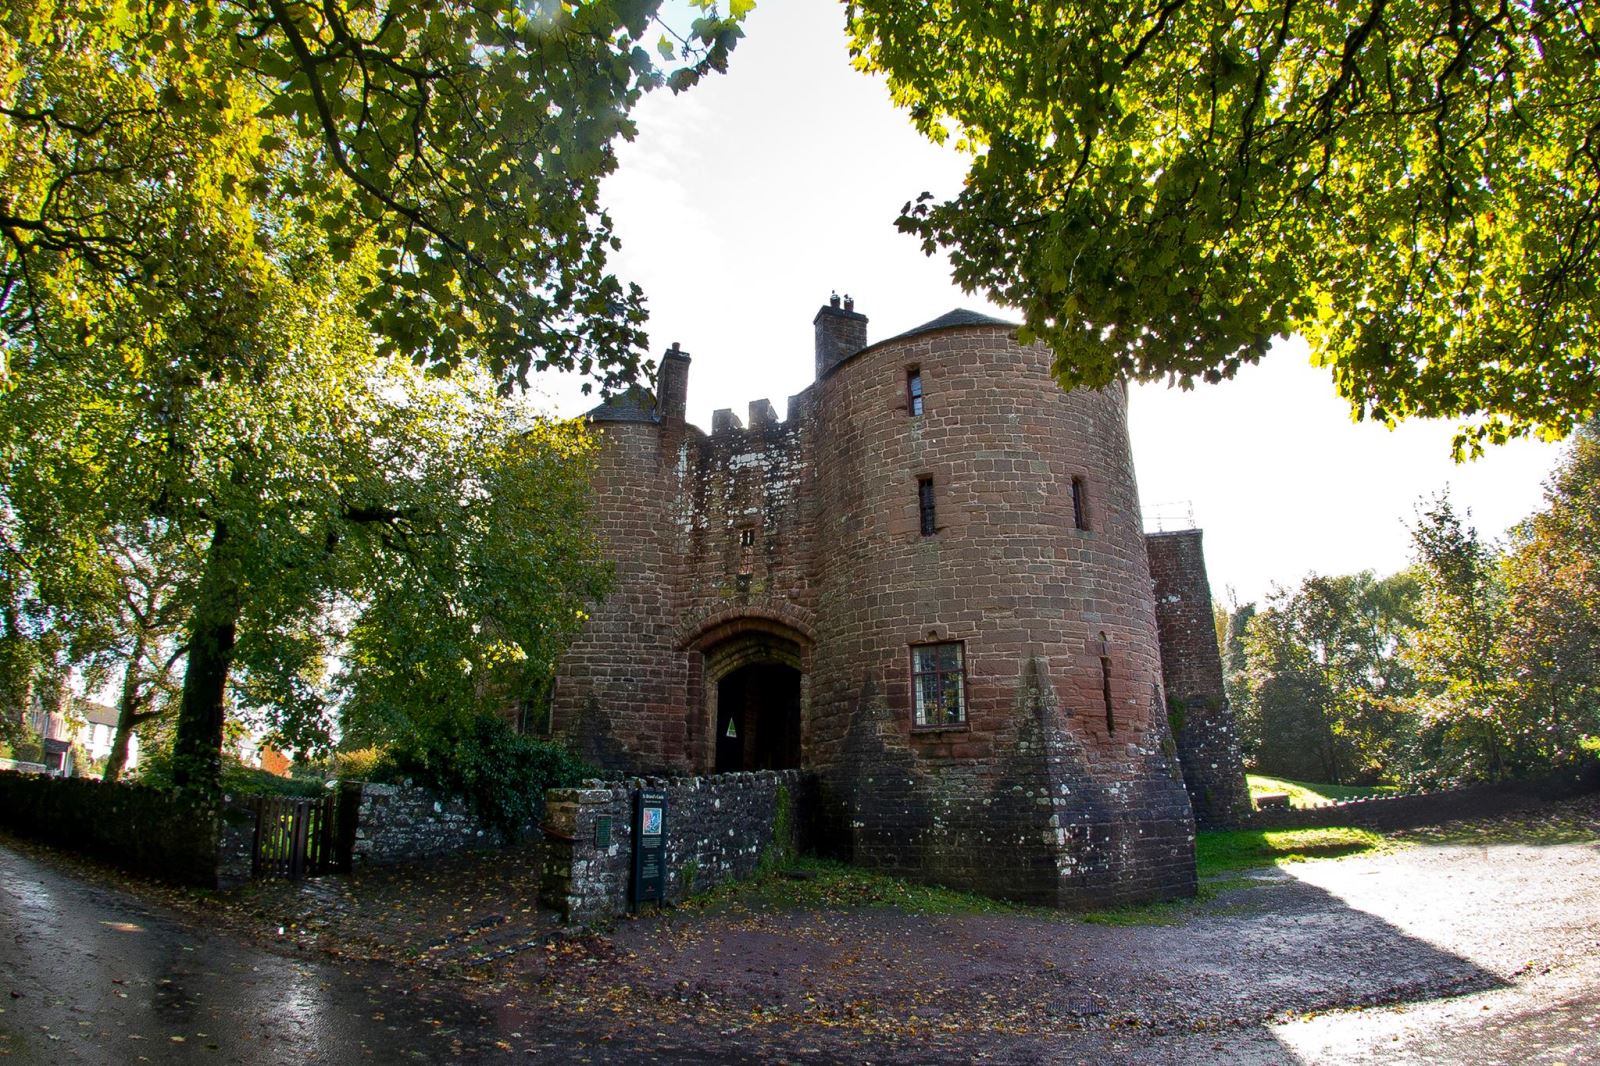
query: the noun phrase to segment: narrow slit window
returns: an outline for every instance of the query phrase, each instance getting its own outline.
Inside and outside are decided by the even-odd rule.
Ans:
[[[912,367],[907,370],[907,385],[908,407],[911,416],[915,417],[923,415],[923,389],[920,368]]]
[[[754,544],[755,534],[753,529],[748,527],[740,530],[740,543],[741,547],[752,547]]]
[[[920,520],[920,528],[922,536],[932,536],[936,531],[936,522],[933,479],[928,477],[918,479],[918,485]]]
[[[1082,476],[1074,476],[1071,481],[1071,492],[1074,522],[1076,530],[1089,530],[1086,481]]]
[[[1113,702],[1111,686],[1111,668],[1109,656],[1101,656],[1100,660],[1102,676],[1102,690],[1106,722],[1108,733],[1114,733],[1116,728],[1115,724]]]

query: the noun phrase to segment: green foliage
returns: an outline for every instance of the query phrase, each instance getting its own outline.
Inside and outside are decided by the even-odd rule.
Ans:
[[[284,795],[316,798],[323,795],[323,786],[318,782],[279,776],[266,771],[229,760],[225,761],[222,777],[222,785],[224,793],[236,796],[259,795]]]
[[[1511,743],[1529,763],[1558,764],[1574,760],[1600,733],[1600,426],[1590,424],[1574,437],[1567,455],[1546,489],[1546,507],[1514,532],[1512,543],[1501,561],[1501,578],[1505,587],[1507,615],[1503,669],[1508,673],[1518,713],[1510,727]]]
[[[464,729],[417,733],[395,739],[390,752],[395,773],[442,793],[462,796],[471,801],[479,814],[509,833],[515,833],[542,813],[546,789],[575,786],[596,774],[594,769],[556,745],[518,734],[500,716],[479,713]]]
[[[768,875],[789,864],[794,858],[794,831],[793,800],[788,788],[780,785],[776,793],[771,842],[761,855],[758,865],[758,875]]]
[[[1382,580],[1368,572],[1336,577],[1308,576],[1295,591],[1277,590],[1264,611],[1251,613],[1241,644],[1245,666],[1240,679],[1245,696],[1235,708],[1247,757],[1257,770],[1291,777],[1345,783],[1396,777],[1407,738],[1415,730],[1406,708],[1416,685],[1402,652],[1411,636],[1417,587],[1415,578],[1406,572]]]
[[[1176,738],[1181,735],[1186,723],[1186,710],[1182,701],[1170,694],[1167,697],[1167,716],[1170,736]]]
[[[576,458],[578,433],[532,427],[494,397],[542,368],[570,369],[609,387],[632,380],[643,366],[642,295],[606,270],[617,243],[598,198],[616,138],[633,136],[629,112],[648,89],[683,89],[725,64],[747,2],[726,20],[700,0],[676,69],[660,69],[644,47],[657,3],[357,2],[118,0],[21,0],[0,15],[0,372],[0,460],[25,572],[4,591],[48,603],[46,629],[76,617],[109,630],[138,693],[152,693],[183,648],[174,779],[213,790],[229,703],[302,752],[328,744],[330,668],[354,623],[356,655],[386,680],[410,684],[383,641],[415,640],[432,693],[464,687],[454,675],[472,668],[474,697],[525,681],[488,665],[515,661],[543,673],[594,583],[584,538],[565,487],[538,477]],[[104,530],[157,577],[171,614],[157,630],[88,606],[117,602],[119,575],[97,565],[54,566],[50,549],[71,562],[94,561]],[[406,582],[422,592],[416,607],[402,602]],[[542,545],[515,523],[531,514]]]
[[[397,776],[387,747],[370,746],[364,748],[337,751],[319,758],[297,759],[291,766],[291,777],[318,782],[337,781],[389,781]]]
[[[298,0],[19,0],[0,17],[0,281],[9,298],[0,305],[0,334],[16,338],[60,315],[47,307],[63,270],[133,288],[155,319],[185,300],[193,265],[170,253],[185,234],[166,225],[174,205],[213,233],[229,229],[240,266],[270,250],[276,217],[286,210],[336,259],[365,239],[377,249],[352,292],[384,352],[440,366],[473,359],[509,381],[546,367],[572,368],[611,384],[631,379],[639,365],[643,295],[606,270],[617,241],[599,201],[600,181],[615,168],[614,142],[635,134],[629,111],[653,88],[681,91],[727,63],[747,1],[725,19],[700,0],[677,68],[658,68],[647,46],[660,0],[593,0],[572,5],[490,0],[302,2]],[[243,271],[205,300],[218,328],[249,325],[263,308]]]
[[[1288,795],[1291,806],[1298,808],[1319,806],[1338,801],[1391,795],[1399,792],[1398,785],[1358,786],[1303,782],[1248,773],[1245,778],[1253,801],[1263,794],[1277,793]]]
[[[477,720],[514,704],[523,693],[548,684],[557,655],[586,619],[586,605],[604,594],[608,579],[586,521],[589,439],[580,424],[536,422],[512,433],[485,417],[454,429],[448,438],[434,429],[435,446],[414,462],[437,465],[424,471],[426,491],[445,490],[437,502],[419,498],[440,533],[411,538],[406,552],[378,551],[362,559],[363,610],[350,632],[345,670],[338,676],[345,743],[400,742],[419,733],[434,737],[471,733]]]
[[[238,796],[261,795],[284,795],[314,797],[323,794],[323,781],[281,776],[245,764],[231,750],[224,753],[220,769],[220,784],[222,793]],[[175,779],[175,754],[169,742],[165,745],[154,745],[141,751],[137,780],[138,785],[164,791],[173,791],[179,787]]]
[[[42,763],[44,758],[43,742],[39,734],[24,723],[20,728],[13,732],[0,749],[0,757],[6,757],[21,762]]]
[[[1369,575],[1307,579],[1294,593],[1278,592],[1266,610],[1249,618],[1242,640],[1227,642],[1223,670],[1250,766],[1289,778],[1343,782],[1388,780],[1426,789],[1531,775],[1581,759],[1586,736],[1600,735],[1600,457],[1600,436],[1592,423],[1579,431],[1546,490],[1546,506],[1517,527],[1503,550],[1484,543],[1446,496],[1423,504],[1412,532],[1416,563],[1411,570],[1380,581]],[[1253,607],[1235,612],[1230,629],[1254,611]]]
[[[1198,833],[1196,839],[1197,874],[1203,879],[1226,871],[1366,853],[1385,849],[1391,845],[1385,837],[1373,831],[1348,827],[1281,830],[1211,830]]]
[[[1417,677],[1418,690],[1413,703],[1422,719],[1413,775],[1419,783],[1436,787],[1482,780],[1497,781],[1529,768],[1512,748],[1512,722],[1518,712],[1502,659],[1507,603],[1494,552],[1457,513],[1447,497],[1440,497],[1423,509],[1412,532],[1420,584],[1419,625],[1407,653]]]
[[[1257,612],[1257,605],[1252,602],[1242,605],[1235,605],[1229,610],[1225,635],[1219,642],[1223,671],[1224,693],[1238,721],[1247,718],[1251,712],[1248,678],[1248,656],[1245,646],[1245,636],[1250,621]],[[1245,745],[1244,753],[1247,759],[1254,755],[1246,740],[1241,738]]]
[[[757,879],[744,882],[728,882],[695,898],[687,905],[710,909],[732,905],[765,907],[775,909],[823,908],[832,910],[892,908],[908,914],[998,914],[1023,912],[1059,916],[1059,912],[1027,907],[981,895],[896,878],[830,860],[802,856],[780,871],[768,873]]]
[[[943,203],[926,193],[904,208],[899,224],[929,251],[948,250],[958,284],[1023,310],[1023,337],[1049,343],[1063,387],[1102,386],[1117,378],[1219,381],[1260,358],[1274,337],[1302,332],[1360,418],[1464,418],[1458,449],[1535,430],[1553,439],[1596,411],[1600,374],[1593,323],[1600,308],[1595,246],[1600,234],[1600,163],[1591,147],[1600,115],[1600,43],[1585,5],[1274,4],[1057,2],[1030,0],[855,0],[847,5],[853,52],[862,70],[885,74],[892,97],[932,141],[954,140],[973,157],[962,191]]]

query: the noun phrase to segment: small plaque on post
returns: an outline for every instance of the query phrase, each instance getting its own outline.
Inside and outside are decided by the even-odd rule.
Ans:
[[[635,909],[644,901],[664,902],[666,886],[665,868],[666,812],[666,793],[659,790],[641,789],[634,796],[632,902]]]

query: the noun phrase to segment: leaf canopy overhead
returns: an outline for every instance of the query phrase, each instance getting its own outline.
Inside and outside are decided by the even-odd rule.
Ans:
[[[643,294],[608,272],[608,254],[619,246],[599,201],[599,182],[615,168],[614,140],[635,135],[629,112],[644,91],[668,84],[676,92],[724,65],[741,31],[702,1],[675,70],[657,66],[648,37],[660,0],[318,0],[19,0],[0,15],[0,341],[10,354],[38,323],[45,287],[64,284],[62,270],[91,270],[98,284],[139,284],[170,269],[172,251],[146,210],[172,201],[174,187],[233,227],[242,253],[272,254],[272,215],[322,230],[327,248],[338,255],[364,236],[377,246],[360,305],[383,349],[440,367],[471,358],[510,384],[541,368],[575,369],[609,387],[633,378],[642,358]],[[228,302],[250,293],[223,273],[213,285]]]
[[[935,142],[953,137],[974,156],[964,189],[943,203],[926,193],[903,209],[900,228],[951,254],[956,281],[1024,312],[1024,336],[1051,344],[1063,386],[1100,386],[1117,376],[1215,382],[1260,359],[1274,337],[1301,331],[1358,416],[1389,423],[1413,416],[1462,419],[1457,452],[1530,432],[1558,438],[1596,410],[1600,381],[1594,329],[1600,298],[1600,20],[1579,0],[1431,4],[1415,0],[1066,2],[1050,0],[856,0],[846,6],[857,66],[886,75],[893,98]]]

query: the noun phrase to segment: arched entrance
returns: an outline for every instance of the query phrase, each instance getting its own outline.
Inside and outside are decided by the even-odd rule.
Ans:
[[[799,768],[803,761],[803,725],[810,642],[807,636],[775,618],[757,616],[727,617],[701,630],[687,647],[703,655],[703,727],[709,734],[705,750],[706,768],[714,773]]]
[[[777,662],[753,662],[733,670],[718,679],[716,694],[716,742],[714,771],[719,773],[752,770],[797,768],[800,764],[801,676],[799,669]]]

